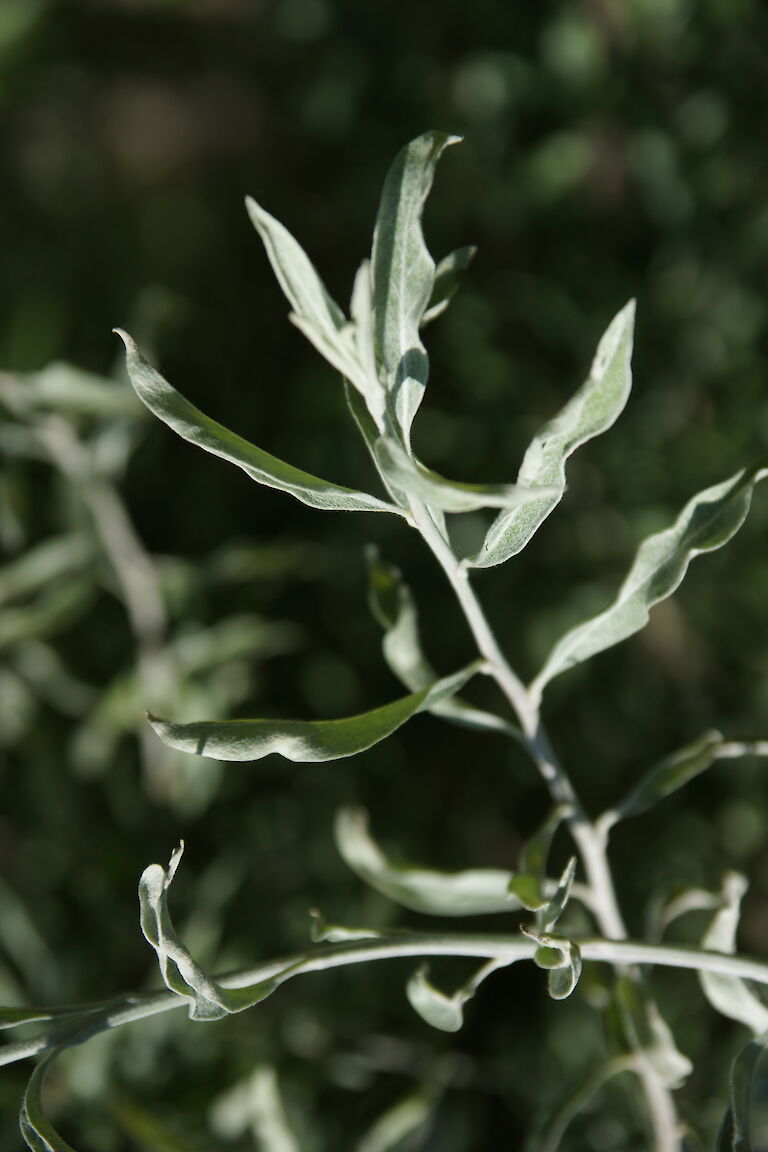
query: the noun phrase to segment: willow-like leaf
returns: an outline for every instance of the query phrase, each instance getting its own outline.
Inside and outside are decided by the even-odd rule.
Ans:
[[[651,607],[672,594],[683,580],[692,559],[705,552],[718,549],[730,540],[746,519],[755,485],[768,473],[768,468],[762,462],[696,495],[685,507],[672,527],[648,538],[641,544],[633,564],[614,602],[602,613],[570,631],[556,644],[531,689],[536,695],[558,674],[627,638],[643,628],[648,620]]]
[[[366,750],[390,735],[415,714],[428,710],[435,704],[457,692],[479,670],[480,662],[475,662],[459,672],[438,681],[430,687],[363,714],[338,720],[314,721],[279,719],[245,719],[225,721],[206,721],[183,724],[149,716],[150,724],[165,743],[182,751],[225,761],[255,761],[274,752],[294,762],[322,762],[351,756]]]
[[[542,824],[525,843],[520,852],[518,862],[518,872],[511,878],[509,887],[511,892],[527,910],[538,912],[545,908],[549,902],[546,880],[546,868],[549,851],[556,831],[570,810],[566,805],[559,805],[550,813]]]
[[[469,567],[487,567],[500,564],[521,551],[560,501],[566,489],[565,465],[568,458],[581,445],[611,427],[624,408],[631,389],[631,369],[635,308],[634,301],[630,301],[612,321],[600,342],[587,380],[556,417],[538,432],[527,450],[517,478],[517,484],[529,489],[544,488],[544,492],[532,493],[528,502],[500,513],[490,526],[480,552],[465,562]]]
[[[69,1045],[64,1044],[52,1050],[41,1059],[32,1072],[23,1097],[19,1118],[19,1126],[27,1147],[33,1152],[77,1152],[74,1148],[65,1140],[45,1116],[42,1101],[42,1091],[46,1076],[53,1062]]]
[[[739,1053],[732,1066],[729,1089],[728,1105],[718,1137],[717,1152],[753,1152],[751,1113],[751,1104],[754,1082],[758,1067],[768,1045],[768,1033],[752,1039]],[[753,1151],[759,1152],[763,1145]]]
[[[184,439],[240,467],[256,482],[284,491],[311,507],[327,510],[354,511],[387,511],[402,514],[400,509],[371,495],[335,485],[296,468],[265,452],[210,418],[183,397],[143,358],[134,342],[128,334],[118,329],[117,333],[125,343],[127,367],[132,384],[140,398],[152,412]]]
[[[609,827],[620,820],[646,812],[661,800],[674,793],[707,769],[717,760],[719,751],[723,744],[723,735],[714,729],[703,734],[690,744],[663,759],[649,770],[634,789],[610,812],[603,819],[603,825]]]
[[[520,907],[520,903],[509,891],[510,872],[494,869],[477,869],[454,872],[445,872],[397,864],[385,855],[369,833],[367,814],[362,809],[342,808],[337,815],[335,823],[335,838],[338,850],[349,867],[369,885],[393,901],[417,912],[443,916],[462,916],[501,912]]]
[[[531,501],[532,489],[511,484],[471,484],[449,480],[425,466],[409,454],[392,439],[381,437],[375,445],[375,458],[380,471],[396,487],[431,507],[452,513],[468,512],[488,507],[499,508],[516,507]]]
[[[436,1029],[449,1032],[456,1032],[463,1026],[463,1006],[473,998],[481,983],[497,969],[510,965],[508,960],[491,959],[479,969],[471,979],[450,996],[437,989],[428,979],[428,965],[423,965],[412,975],[406,986],[406,995],[412,1007],[426,1022]]]
[[[412,691],[419,691],[437,682],[438,675],[424,654],[420,639],[417,609],[410,589],[398,569],[382,560],[376,547],[371,544],[366,553],[368,568],[368,601],[372,613],[385,632],[382,645],[385,660],[394,675]],[[430,712],[460,725],[473,728],[501,732],[519,739],[521,734],[513,724],[491,713],[474,707],[455,695],[433,706]]]
[[[425,244],[421,223],[422,211],[431,187],[437,163],[446,146],[458,142],[458,137],[430,130],[412,141],[399,152],[386,176],[375,225],[372,255],[372,275],[376,349],[404,439],[408,443],[413,419],[423,396],[428,376],[428,360],[419,330],[430,304],[435,280],[435,264]]]
[[[451,252],[438,263],[435,272],[432,292],[428,307],[422,318],[421,325],[422,327],[438,317],[444,312],[458,289],[462,273],[468,268],[477,251],[476,246],[465,246]]]
[[[168,907],[167,894],[183,852],[183,844],[172,854],[168,869],[154,863],[144,870],[139,883],[140,916],[142,932],[156,952],[163,980],[169,990],[188,1000],[190,1018],[199,1021],[211,1021],[246,1009],[258,1003],[272,993],[278,985],[278,981],[267,979],[239,989],[225,988],[208,976],[197,964],[179,938],[173,926]]]
[[[699,975],[700,984],[711,1005],[725,1016],[743,1023],[757,1035],[768,1031],[768,1009],[740,978],[722,974],[702,971]],[[723,884],[723,905],[716,913],[702,940],[702,947],[709,950],[727,953],[736,953],[736,938],[742,898],[747,888],[746,878],[732,871],[726,875]]]

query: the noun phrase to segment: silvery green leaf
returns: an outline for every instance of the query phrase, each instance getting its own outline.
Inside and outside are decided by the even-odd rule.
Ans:
[[[420,463],[392,439],[382,437],[375,444],[375,460],[382,474],[397,488],[431,507],[454,513],[468,512],[487,507],[513,507],[531,501],[531,489],[509,484],[471,484],[449,480]]]
[[[641,1053],[660,1083],[671,1089],[680,1088],[693,1070],[692,1062],[677,1049],[671,1032],[653,1000],[644,993],[643,987],[636,977],[624,974],[619,977],[616,987],[617,1001],[623,1025],[631,1048]]]
[[[757,1036],[768,1030],[768,1009],[741,979],[723,974],[703,971],[698,974],[700,983],[709,1003],[725,1016],[743,1023]],[[723,905],[715,915],[700,944],[704,949],[733,954],[736,950],[736,936],[740,912],[741,901],[747,887],[746,879],[738,873],[730,872],[725,876],[723,884]]]
[[[544,932],[534,931],[521,924],[520,929],[523,934],[536,942],[539,946],[534,955],[534,961],[537,966],[548,971],[548,990],[551,998],[557,1000],[566,999],[574,990],[582,972],[582,960],[580,950],[574,941]]]
[[[450,873],[398,864],[387,857],[369,834],[367,814],[362,809],[342,808],[337,815],[335,823],[335,838],[338,850],[349,867],[367,883],[390,899],[415,911],[432,915],[461,916],[500,912],[521,907],[519,902],[508,890],[511,873],[495,869],[476,869]]]
[[[410,589],[397,568],[384,562],[380,557],[377,548],[372,545],[367,549],[369,605],[374,616],[384,630],[383,649],[384,658],[392,672],[413,692],[432,685],[439,677],[423,652],[419,633],[417,609]],[[500,732],[520,738],[519,730],[511,723],[489,712],[476,708],[456,696],[439,703],[431,709],[433,713],[463,726]]]
[[[560,501],[566,489],[565,465],[568,458],[581,445],[611,427],[624,408],[631,388],[631,362],[635,308],[635,301],[630,301],[613,319],[600,342],[587,380],[555,418],[546,424],[535,436],[526,453],[517,478],[517,484],[529,488],[546,487],[545,493],[532,495],[528,503],[499,513],[489,529],[480,553],[466,561],[468,566],[487,567],[502,563],[522,550]]]
[[[57,1131],[44,1114],[42,1102],[42,1090],[47,1073],[52,1063],[67,1045],[61,1045],[48,1053],[33,1070],[24,1094],[19,1119],[20,1130],[27,1146],[33,1152],[77,1152]]]
[[[711,910],[722,906],[722,897],[706,889],[694,888],[683,888],[668,892],[658,893],[651,899],[647,918],[648,926],[647,936],[652,940],[660,941],[668,926],[681,916],[691,911]]]
[[[510,891],[527,910],[538,912],[548,904],[549,898],[546,893],[546,870],[547,860],[552,841],[556,831],[570,810],[567,806],[559,805],[553,810],[542,824],[523,846],[520,853],[518,863],[518,871],[510,880]]]
[[[404,1152],[413,1148],[412,1140],[426,1131],[431,1116],[433,1104],[429,1096],[421,1091],[409,1095],[395,1104],[379,1117],[355,1147],[355,1152]]]
[[[537,920],[540,927],[544,932],[551,932],[565,909],[571,894],[577,863],[575,855],[569,861],[558,883],[555,893],[538,915]]]
[[[86,372],[82,369],[66,363],[52,363],[40,371],[25,377],[25,390],[30,406],[79,415],[98,417],[142,416],[144,412],[126,383],[120,384],[114,380]]]
[[[705,552],[717,549],[729,541],[745,520],[755,485],[768,473],[768,468],[759,464],[743,470],[727,480],[703,491],[689,501],[672,527],[649,537],[641,544],[631,568],[615,600],[604,612],[569,631],[555,646],[532,686],[534,693],[540,692],[553,678],[569,668],[618,643],[642,629],[648,621],[650,608],[673,593],[682,581],[692,559]]]
[[[728,1107],[718,1137],[717,1152],[753,1152],[751,1114],[751,1103],[755,1075],[768,1043],[768,1033],[752,1039],[739,1053],[732,1066],[730,1081]]]
[[[305,504],[321,509],[355,511],[389,511],[401,514],[401,510],[373,496],[335,485],[300,470],[263,451],[208,417],[188,401],[145,361],[130,336],[120,330],[116,330],[126,345],[126,361],[131,381],[138,395],[150,410],[184,439],[240,467],[256,482],[287,492]]]
[[[482,982],[494,971],[509,964],[508,960],[491,959],[478,970],[472,978],[452,995],[448,996],[435,987],[428,979],[428,966],[422,966],[411,976],[406,987],[407,998],[414,1009],[427,1023],[439,1030],[453,1032],[460,1030],[463,1023],[463,1010],[465,1003],[473,997]]]
[[[365,927],[360,928],[327,923],[321,913],[316,909],[311,909],[310,913],[311,919],[311,939],[313,943],[339,943],[354,940],[373,938],[381,936],[378,931]]]
[[[193,959],[174,930],[168,907],[167,892],[172,882],[183,852],[183,843],[172,854],[168,869],[154,863],[144,870],[139,883],[139,894],[142,932],[156,952],[163,980],[169,990],[188,1000],[190,1018],[199,1021],[210,1021],[249,1008],[268,996],[279,985],[277,980],[264,980],[243,988],[233,989],[225,988],[206,975]]]
[[[62,536],[52,537],[32,547],[17,557],[7,562],[0,570],[0,604],[10,600],[31,595],[50,586],[52,582],[64,579],[83,569],[93,557],[93,547],[86,538],[78,534],[68,534]]]
[[[690,744],[663,759],[649,770],[634,789],[611,811],[602,818],[603,826],[611,827],[620,820],[643,813],[653,807],[656,803],[677,791],[713,764],[723,743],[723,735],[714,729],[703,734]]]
[[[354,325],[354,339],[357,363],[359,367],[359,378],[352,381],[359,392],[364,396],[367,407],[377,431],[383,430],[386,405],[386,393],[380,380],[375,348],[372,274],[370,260],[364,260],[356,273],[350,307],[351,315]]]
[[[274,752],[294,762],[319,762],[352,756],[367,749],[389,736],[414,715],[428,709],[456,692],[479,670],[479,661],[451,676],[441,679],[430,687],[360,715],[332,721],[314,721],[271,719],[246,719],[226,721],[207,721],[183,724],[148,716],[153,728],[165,743],[182,751],[227,761],[254,761]]]
[[[422,327],[438,317],[447,309],[448,305],[458,289],[461,275],[469,266],[477,251],[476,246],[466,246],[455,250],[441,260],[436,267],[432,292],[428,308],[424,314],[421,323]]]
[[[386,177],[376,220],[372,256],[372,276],[376,350],[404,439],[408,442],[413,418],[422,398],[428,377],[428,358],[419,333],[420,326],[429,307],[435,281],[435,264],[425,244],[421,224],[422,211],[431,187],[436,165],[445,147],[459,141],[458,137],[430,130],[412,141],[399,152]]]

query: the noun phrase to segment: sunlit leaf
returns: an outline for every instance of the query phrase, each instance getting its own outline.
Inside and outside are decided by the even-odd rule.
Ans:
[[[252,761],[274,753],[296,762],[316,762],[348,757],[363,751],[389,736],[414,715],[430,709],[432,705],[454,694],[478,671],[477,662],[451,676],[441,679],[430,687],[363,714],[338,720],[324,721],[249,719],[222,721],[207,721],[181,724],[150,716],[152,727],[166,744],[185,752],[227,761]]]
[[[287,492],[307,505],[320,509],[351,511],[389,511],[401,514],[401,510],[373,496],[335,485],[304,472],[263,451],[207,416],[188,401],[145,361],[130,336],[120,330],[116,330],[125,343],[128,372],[138,395],[151,411],[184,439],[240,467],[256,482]]]
[[[643,628],[648,620],[650,607],[673,593],[684,578],[691,560],[699,554],[719,548],[728,542],[745,520],[756,483],[768,473],[768,468],[759,463],[696,495],[685,507],[672,527],[648,538],[641,544],[633,564],[614,602],[602,613],[570,631],[556,644],[532,686],[533,692],[540,692],[553,678],[569,668],[618,643]]]
[[[466,561],[468,566],[487,567],[502,563],[522,550],[562,498],[566,488],[565,464],[568,458],[579,446],[611,427],[624,408],[631,388],[631,368],[635,307],[631,300],[612,321],[600,342],[587,380],[556,417],[539,431],[527,450],[516,483],[526,488],[546,487],[545,493],[532,495],[526,504],[499,513],[489,529],[480,552]]]
[[[427,310],[422,317],[421,327],[440,316],[445,310],[458,289],[462,273],[466,270],[474,257],[477,250],[475,246],[466,246],[455,250],[441,260],[436,267],[432,292]]]
[[[428,468],[406,452],[392,439],[380,438],[375,445],[375,457],[380,470],[396,487],[428,505],[452,513],[468,512],[487,507],[516,507],[531,501],[531,489],[512,484],[471,484],[449,480]]]
[[[743,1023],[757,1035],[768,1031],[768,1009],[749,988],[745,982],[737,977],[708,971],[700,971],[699,978],[702,988],[711,1005],[725,1016]],[[702,940],[703,949],[726,953],[736,953],[736,938],[742,898],[747,888],[746,878],[732,871],[724,878],[722,894],[723,905],[716,913]]]
[[[433,915],[460,916],[499,912],[520,907],[520,903],[508,890],[511,873],[495,869],[476,869],[457,872],[444,872],[398,864],[386,856],[369,834],[367,814],[362,809],[342,808],[337,815],[335,825],[335,839],[340,854],[351,869],[367,883],[390,899],[415,911]]]
[[[407,983],[406,992],[409,1002],[416,1012],[429,1024],[439,1030],[450,1032],[458,1031],[462,1027],[464,1005],[473,998],[481,983],[497,969],[510,965],[508,960],[491,959],[476,972],[473,977],[452,995],[448,996],[435,987],[428,979],[428,966],[423,966],[416,970]]]
[[[422,211],[431,187],[436,165],[445,147],[458,141],[458,137],[431,130],[417,138],[399,152],[386,177],[376,220],[372,256],[372,274],[376,349],[404,438],[408,442],[412,420],[423,396],[428,374],[428,358],[418,330],[430,305],[435,281],[435,264],[425,244],[421,224]]]

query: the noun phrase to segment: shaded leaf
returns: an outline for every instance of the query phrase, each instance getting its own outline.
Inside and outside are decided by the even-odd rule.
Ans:
[[[286,492],[307,505],[321,509],[351,511],[387,511],[402,514],[401,510],[373,496],[335,485],[304,472],[263,451],[207,416],[188,401],[145,361],[130,336],[117,328],[117,333],[125,343],[127,367],[131,381],[138,395],[151,411],[184,439],[240,467],[257,482]]]
[[[634,1071],[635,1062],[633,1057],[619,1057],[608,1062],[589,1075],[585,1083],[575,1091],[569,1092],[567,1098],[558,1107],[555,1113],[534,1136],[528,1146],[530,1152],[558,1152],[563,1137],[572,1121],[602,1087],[617,1074]]]
[[[526,453],[517,478],[518,485],[529,488],[547,486],[544,493],[533,495],[526,504],[500,513],[490,526],[480,552],[464,562],[470,567],[487,567],[502,563],[522,550],[562,498],[566,488],[565,464],[569,456],[581,445],[611,427],[625,406],[631,387],[631,362],[635,308],[634,301],[630,301],[612,321],[600,342],[587,380],[556,417],[539,430]]]
[[[582,972],[582,961],[580,949],[573,941],[544,932],[534,931],[521,924],[520,929],[523,934],[536,942],[539,946],[534,955],[534,961],[537,966],[548,971],[548,991],[551,998],[557,1000],[566,999],[574,990]]]
[[[475,994],[481,983],[493,972],[502,967],[509,966],[510,960],[491,959],[478,970],[472,978],[452,995],[448,996],[435,987],[428,979],[428,965],[421,966],[411,977],[406,986],[407,998],[414,1009],[427,1023],[439,1030],[450,1032],[458,1031],[463,1025],[463,1007]]]
[[[437,162],[445,148],[460,138],[431,130],[413,140],[399,152],[386,176],[375,225],[372,255],[372,275],[376,350],[404,439],[408,442],[413,418],[423,396],[428,374],[428,358],[418,330],[429,307],[435,280],[435,264],[425,244],[421,224],[422,211],[431,187]]]
[[[436,266],[432,292],[427,310],[422,317],[421,327],[440,316],[445,310],[458,289],[462,273],[468,268],[477,251],[476,246],[466,246],[455,250],[441,260]]]
[[[743,1023],[757,1035],[768,1031],[768,1009],[749,988],[745,982],[737,977],[702,970],[699,974],[700,984],[710,1004],[725,1016]],[[715,915],[700,944],[704,949],[731,954],[736,952],[736,937],[740,913],[741,901],[747,887],[747,880],[738,873],[730,872],[724,878],[722,894],[723,905]]]
[[[369,834],[367,814],[361,809],[343,807],[336,816],[335,837],[338,850],[349,867],[367,883],[390,899],[412,910],[432,915],[460,916],[499,912],[520,907],[519,901],[508,891],[511,873],[494,869],[476,869],[451,873],[397,864],[386,856]]]
[[[425,689],[363,714],[338,720],[316,721],[274,719],[247,719],[224,721],[206,721],[183,724],[148,716],[153,728],[166,744],[185,752],[227,761],[253,761],[274,753],[296,762],[319,762],[352,756],[367,749],[389,736],[414,715],[458,691],[478,670],[477,662]]]
[[[53,1050],[42,1059],[33,1070],[24,1094],[19,1119],[19,1124],[22,1136],[31,1152],[77,1152],[70,1144],[64,1140],[45,1115],[42,1103],[42,1091],[46,1076],[52,1063],[61,1053],[66,1045]]]
[[[339,943],[348,941],[379,937],[381,933],[366,927],[358,928],[327,923],[321,913],[313,908],[310,912],[311,922],[311,939],[313,943]]]
[[[514,875],[510,881],[510,891],[528,911],[538,911],[544,908],[549,901],[546,882],[546,870],[547,860],[552,841],[556,831],[570,810],[567,806],[559,805],[549,815],[543,823],[522,847],[518,862],[518,873]]]
[[[623,1026],[629,1043],[633,1051],[640,1052],[661,1084],[671,1089],[680,1088],[693,1070],[692,1062],[677,1049],[671,1032],[656,1005],[644,992],[642,983],[634,976],[622,974],[617,981],[616,994]]]
[[[660,801],[678,790],[713,764],[723,743],[723,735],[714,729],[703,734],[690,744],[663,759],[651,768],[634,789],[602,820],[608,828],[620,820],[643,813]]]
[[[426,1093],[418,1092],[409,1095],[399,1101],[378,1118],[355,1147],[355,1152],[397,1152],[401,1149],[413,1147],[412,1140],[426,1131],[432,1114],[433,1102]]]
[[[15,559],[6,563],[0,570],[0,604],[9,600],[27,596],[49,587],[51,583],[69,577],[75,572],[81,571],[93,556],[93,547],[85,537],[77,534],[68,534],[50,538],[32,547]]]
[[[754,487],[768,472],[768,468],[760,464],[738,472],[735,476],[696,495],[685,507],[672,527],[649,537],[641,544],[633,564],[614,602],[602,613],[570,631],[556,644],[532,686],[533,693],[540,692],[553,678],[569,668],[618,643],[643,628],[648,620],[650,608],[674,592],[686,574],[690,561],[699,554],[719,548],[729,541],[744,521],[748,512]]]
[[[717,1152],[753,1152],[751,1115],[751,1101],[756,1073],[768,1043],[768,1034],[763,1034],[749,1042],[738,1054],[732,1066],[729,1089],[729,1102],[718,1137]]]

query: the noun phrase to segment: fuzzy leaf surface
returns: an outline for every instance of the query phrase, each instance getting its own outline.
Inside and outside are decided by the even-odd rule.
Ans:
[[[578,447],[611,427],[625,407],[631,388],[631,359],[633,343],[635,304],[631,300],[614,318],[600,341],[588,378],[559,414],[539,431],[527,450],[517,478],[517,484],[529,489],[544,488],[544,492],[531,494],[528,502],[500,513],[490,526],[480,552],[465,563],[472,567],[487,567],[501,564],[521,551],[561,500],[566,488],[565,466],[568,458]]]
[[[723,974],[701,971],[699,975],[700,984],[710,1004],[723,1015],[743,1023],[757,1035],[768,1031],[768,1009],[740,978]],[[716,913],[702,940],[702,948],[725,953],[736,953],[736,938],[742,898],[747,888],[747,882],[743,876],[733,872],[726,875],[723,886],[723,905]]]
[[[351,756],[366,750],[390,735],[413,716],[457,692],[479,668],[474,664],[451,676],[441,679],[430,687],[363,714],[338,720],[318,721],[271,719],[245,719],[225,721],[206,721],[183,724],[149,716],[150,723],[162,740],[171,747],[194,754],[227,761],[255,761],[274,752],[294,762],[322,762]]]
[[[532,686],[534,691],[541,691],[555,676],[626,639],[643,628],[648,621],[650,609],[675,591],[684,578],[691,560],[702,553],[720,548],[730,540],[743,523],[749,510],[754,487],[768,472],[763,463],[739,472],[729,479],[703,491],[689,501],[672,527],[649,537],[641,544],[631,568],[614,602],[602,613],[571,630],[556,644]]]
[[[126,346],[126,362],[131,381],[139,397],[152,412],[184,439],[240,467],[256,482],[284,491],[311,507],[326,510],[351,511],[387,511],[402,514],[400,509],[371,495],[332,484],[281,461],[210,418],[183,397],[143,358],[130,336],[117,329]]]

